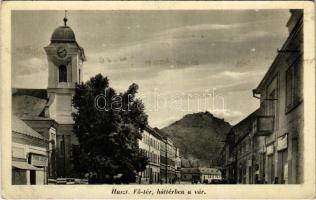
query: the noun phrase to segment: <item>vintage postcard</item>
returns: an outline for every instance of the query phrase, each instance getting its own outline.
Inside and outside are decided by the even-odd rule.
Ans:
[[[314,3],[301,1],[223,2],[188,1],[108,2],[73,2],[3,2],[1,8],[1,114],[2,180],[3,198],[72,198],[153,199],[276,198],[315,198],[315,59]]]

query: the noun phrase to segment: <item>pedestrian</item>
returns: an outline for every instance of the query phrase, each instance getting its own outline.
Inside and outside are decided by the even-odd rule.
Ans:
[[[275,177],[274,182],[274,184],[278,184],[278,177]]]

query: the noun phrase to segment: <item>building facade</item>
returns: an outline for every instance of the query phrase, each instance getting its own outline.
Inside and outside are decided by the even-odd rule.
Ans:
[[[176,153],[178,151],[170,137],[163,137],[163,138],[160,143],[161,167],[160,165],[161,178],[161,182],[164,183],[170,183],[168,184],[174,183],[178,180],[179,174],[179,163],[180,155]]]
[[[181,180],[182,182],[195,183],[206,183],[204,184],[213,183],[217,183],[222,180],[222,174],[220,170],[216,168],[181,168]]]
[[[238,170],[237,173],[237,183],[248,184],[253,184],[257,183],[264,182],[264,174],[259,174],[260,171],[263,172],[265,166],[261,163],[262,161],[260,156],[264,151],[264,137],[259,135],[254,135],[252,131],[253,131],[253,126],[252,128],[254,122],[257,118],[259,111],[260,110],[256,110],[243,120],[233,127],[234,130],[237,134],[237,140],[235,145],[235,149],[237,157],[236,158]]]
[[[16,116],[12,115],[12,179],[12,185],[38,185],[47,184],[47,181],[49,173],[48,157],[49,155],[49,143],[47,139],[37,132],[30,127]]]
[[[223,163],[225,179],[247,184],[257,183],[280,184],[292,184],[303,183],[303,163],[304,159],[303,154],[303,125],[304,121],[303,116],[303,42],[303,10],[291,10],[291,16],[287,24],[289,35],[269,69],[257,87],[253,92],[254,97],[260,99],[260,108],[233,127],[226,137],[225,145],[221,155],[226,159]]]
[[[181,182],[195,183],[199,182],[201,178],[201,174],[199,169],[197,168],[181,168]]]
[[[200,177],[201,177],[200,182],[203,183],[216,183],[221,180],[222,180],[222,178],[221,171],[219,169],[215,168],[199,168],[200,174],[201,174]]]
[[[227,183],[254,184],[264,183],[264,178],[265,166],[263,158],[263,155],[265,151],[265,140],[264,136],[256,135],[253,134],[253,126],[254,122],[257,118],[259,112],[259,108],[241,121],[232,127],[229,133],[227,134],[225,144],[222,151],[221,156],[225,158],[222,163],[223,178],[225,179]]]
[[[152,128],[148,125],[143,132],[143,136],[141,140],[139,140],[139,147],[144,153],[148,158],[149,163],[146,167],[145,171],[139,173],[138,178],[138,183],[148,184],[167,183],[175,183],[176,181],[180,182],[181,176],[181,161],[179,149],[175,147],[171,139],[162,135],[165,135],[157,128]]]
[[[233,129],[232,127],[231,130],[227,133],[224,146],[223,147],[219,155],[218,159],[218,163],[220,163],[221,167],[222,177],[227,183],[234,184],[237,182],[237,152],[235,146],[235,144],[237,140],[237,138]]]
[[[179,148],[175,147],[176,154],[175,157],[175,167],[176,177],[176,181],[178,181],[178,183],[181,179],[181,158]]]
[[[57,177],[71,177],[75,175],[72,172],[73,165],[72,167],[71,157],[72,145],[78,145],[77,137],[73,133],[73,123],[72,113],[74,110],[72,106],[72,100],[75,90],[75,84],[82,82],[83,70],[83,62],[86,60],[83,48],[77,43],[74,32],[67,24],[67,18],[65,17],[63,26],[60,26],[55,29],[51,37],[50,44],[44,48],[47,55],[48,65],[48,86],[47,90],[48,96],[48,100],[45,111],[45,116],[53,119],[58,123],[57,142],[56,146],[57,150]]]
[[[46,90],[38,89],[12,89],[12,116],[17,118],[25,123],[48,141],[48,178],[55,179],[57,175],[56,158],[56,144],[57,140],[56,138],[58,125],[55,120],[43,116],[43,111],[46,104],[48,100]]]
[[[72,114],[75,110],[72,106],[72,100],[75,90],[75,84],[82,82],[83,70],[83,62],[86,60],[83,48],[77,43],[74,32],[67,24],[67,19],[65,16],[64,21],[64,25],[56,28],[53,33],[50,40],[50,44],[44,48],[47,56],[48,64],[48,86],[46,90],[40,89],[23,89],[13,88],[12,92],[13,112],[17,116],[49,141],[49,177],[55,179],[59,177],[76,177],[72,169],[73,167],[71,159],[72,149],[72,145],[78,145],[77,139],[73,132],[73,123]]]
[[[155,184],[160,183],[161,174],[160,173],[160,143],[162,138],[157,131],[152,128],[148,125],[143,132],[142,140],[139,140],[139,147],[144,153],[147,157],[149,162],[147,166],[146,167],[145,171],[141,172],[139,176],[139,183],[150,184]]]
[[[272,64],[268,71],[256,89],[254,89],[254,97],[260,98],[260,110],[262,117],[259,117],[256,124],[254,124],[254,134],[264,134],[265,138],[265,144],[266,152],[265,159],[266,165],[265,172],[266,176],[265,179],[267,183],[303,183],[303,108],[303,30],[303,10],[291,10],[291,16],[287,24],[289,35]],[[268,131],[261,131],[260,125],[268,129]]]

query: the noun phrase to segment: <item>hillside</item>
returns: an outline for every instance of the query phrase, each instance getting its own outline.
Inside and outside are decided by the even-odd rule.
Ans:
[[[186,167],[208,167],[211,165],[217,165],[214,160],[219,153],[222,148],[224,143],[225,137],[231,126],[228,122],[226,122],[222,119],[217,118],[208,112],[200,112],[186,115],[181,119],[162,129],[162,131],[170,137],[174,142],[176,146],[180,149],[180,153],[182,157],[182,164]]]

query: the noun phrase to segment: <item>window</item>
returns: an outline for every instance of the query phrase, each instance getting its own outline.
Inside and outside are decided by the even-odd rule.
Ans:
[[[276,93],[274,89],[269,95],[268,100],[269,98],[268,109],[268,115],[271,116],[275,116],[276,114],[276,107],[274,99],[276,98]]]
[[[278,128],[278,106],[277,108],[278,102],[278,97],[276,89],[274,89],[269,93],[268,98],[270,100],[267,100],[267,114],[268,116],[272,116],[274,119],[274,125],[273,127],[276,131]]]
[[[67,82],[67,70],[66,66],[62,65],[60,66],[59,67],[59,82]]]
[[[302,63],[301,58],[298,58],[294,63],[294,64],[289,67],[286,72],[286,112],[288,112],[298,105],[301,102],[303,94],[302,93]]]

